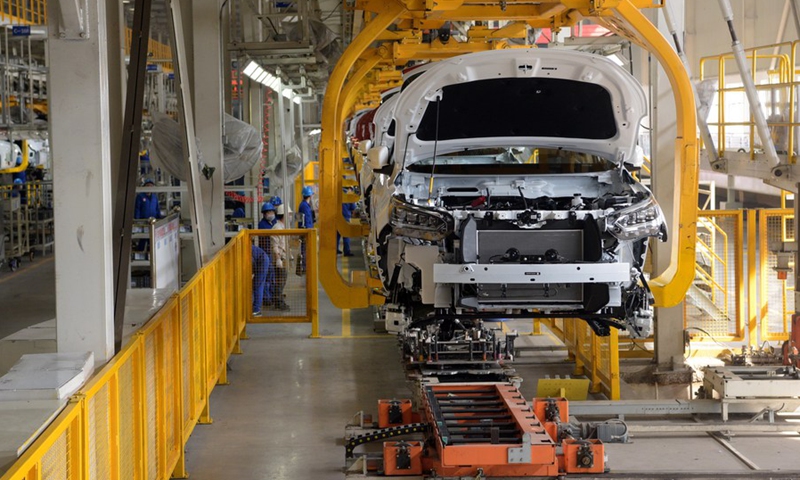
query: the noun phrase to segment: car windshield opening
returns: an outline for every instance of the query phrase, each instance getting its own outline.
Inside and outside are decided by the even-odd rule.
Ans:
[[[442,174],[544,174],[600,172],[613,169],[616,165],[612,162],[600,156],[587,153],[572,151],[560,148],[522,147],[491,147],[493,148],[466,149],[437,155],[435,161],[435,173]],[[420,173],[430,173],[434,162],[433,156],[418,161],[407,167],[408,171]]]

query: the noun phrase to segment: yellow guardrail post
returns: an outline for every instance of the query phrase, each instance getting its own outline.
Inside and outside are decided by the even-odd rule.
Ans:
[[[312,328],[310,338],[320,338],[319,323],[319,297],[318,261],[317,254],[318,250],[317,245],[317,230],[312,230],[306,234],[308,257],[308,265],[312,265],[307,270],[307,293],[308,297],[307,304],[307,313],[310,317]]]
[[[322,225],[337,225],[341,212],[338,201],[341,193],[341,162],[339,145],[342,125],[337,124],[338,116],[337,108],[346,77],[364,50],[406,10],[404,5],[396,1],[386,1],[383,12],[372,18],[348,47],[337,63],[328,81],[322,112],[322,129],[320,145],[320,220]],[[364,308],[370,305],[370,288],[366,285],[355,285],[343,279],[337,267],[335,228],[325,228],[320,231],[320,255],[319,264],[322,283],[333,303],[340,308]]]

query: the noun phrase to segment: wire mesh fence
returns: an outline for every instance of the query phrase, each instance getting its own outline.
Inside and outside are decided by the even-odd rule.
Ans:
[[[792,210],[782,209],[780,210],[760,210],[759,232],[760,236],[759,248],[760,282],[760,290],[758,294],[758,302],[760,315],[761,335],[761,341],[778,340],[788,340],[789,323],[792,314],[795,310],[794,297],[794,275],[779,275],[778,268],[778,256],[780,252],[787,250],[787,244],[794,242],[794,216]]]
[[[251,323],[297,323],[312,322],[316,328],[317,279],[316,270],[316,230],[291,229],[249,230],[250,261],[247,267],[252,281],[250,287],[252,302],[252,310]]]
[[[700,332],[704,331],[718,339],[741,340],[744,334],[744,315],[742,306],[744,291],[743,259],[744,251],[743,226],[743,215],[741,211],[704,211],[699,214],[697,226],[697,236],[695,278],[687,293],[684,309],[685,325],[691,328],[690,332]]]

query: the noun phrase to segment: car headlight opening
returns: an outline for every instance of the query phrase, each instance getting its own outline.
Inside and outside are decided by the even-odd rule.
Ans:
[[[395,235],[399,235],[427,240],[436,241],[446,238],[453,230],[454,220],[449,214],[411,204],[396,197],[392,199],[390,217],[390,221]]]
[[[647,199],[610,215],[607,219],[608,231],[614,236],[620,240],[633,240],[645,237],[660,237],[662,240],[666,238],[666,232],[664,215],[654,197],[651,194]]]

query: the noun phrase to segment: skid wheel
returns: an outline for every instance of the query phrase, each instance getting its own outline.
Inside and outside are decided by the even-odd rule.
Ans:
[[[31,262],[33,262],[35,257],[35,251],[33,250],[31,250],[28,255]]]
[[[9,262],[9,267],[11,272],[15,272],[18,268],[19,263],[17,259],[11,259]]]

